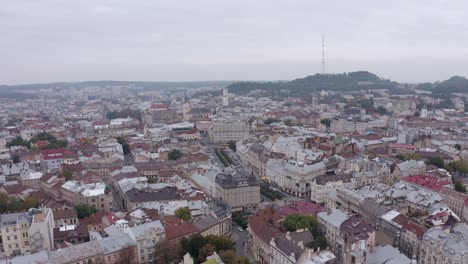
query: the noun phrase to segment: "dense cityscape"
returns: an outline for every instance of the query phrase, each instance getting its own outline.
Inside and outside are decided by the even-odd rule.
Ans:
[[[319,74],[289,82],[269,83],[242,82],[182,83],[177,84],[96,82],[92,83],[62,83],[4,87],[0,96],[0,211],[1,257],[5,263],[276,263],[328,264],[335,263],[453,263],[465,263],[468,255],[468,193],[468,147],[465,106],[468,94],[459,87],[467,87],[468,80],[457,76],[441,83],[418,85],[398,84],[366,72],[355,72],[347,74]]]

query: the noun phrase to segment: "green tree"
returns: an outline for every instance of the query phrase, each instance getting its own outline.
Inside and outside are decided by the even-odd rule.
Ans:
[[[214,251],[219,252],[231,251],[235,250],[233,242],[231,241],[229,237],[211,235],[204,237],[198,233],[196,233],[187,238],[182,238],[180,241],[181,254],[182,256],[188,253],[195,259],[196,263],[200,263],[200,259],[210,252],[214,247]],[[210,245],[212,246],[205,246]]]
[[[460,151],[462,149],[461,145],[457,143],[457,145],[456,143],[454,147],[456,148],[456,149]]]
[[[376,112],[377,112],[382,115],[388,114],[387,113],[387,111],[384,107],[380,106],[378,108],[377,106]]]
[[[176,209],[175,214],[178,217],[186,221],[190,219],[191,219],[191,215],[190,211],[188,207],[183,207]]]
[[[125,155],[131,155],[131,149],[129,145],[123,137],[118,137],[117,140],[118,143],[122,145],[123,153]]]
[[[236,150],[236,142],[232,140],[228,142],[228,145],[231,150],[235,152]]]
[[[76,206],[75,207],[79,219],[82,219],[91,215],[97,212],[98,211],[95,206],[91,206],[86,204],[80,204]]]
[[[63,169],[62,174],[65,180],[67,181],[71,180],[73,175],[72,171],[71,171],[67,169]]]
[[[415,153],[406,153],[401,156],[404,158],[402,159],[406,161],[411,160],[421,160],[422,158],[419,154]]]
[[[28,148],[30,148],[30,143],[22,138],[23,137],[18,136],[11,141],[7,142],[6,147],[9,148],[13,146],[24,146]]]
[[[181,158],[182,156],[182,152],[180,150],[174,149],[175,150],[171,150],[168,154],[168,159],[171,160],[177,160]]]
[[[32,197],[28,197],[21,201],[20,209],[25,210],[25,211],[30,209],[31,208],[38,208],[40,205],[40,201]]]
[[[322,124],[326,126],[326,128],[330,128],[332,121],[332,119],[328,118],[323,118],[325,119],[321,119],[320,122]]]
[[[49,133],[45,132],[42,132],[38,134],[31,138],[30,142],[33,143],[37,141],[43,140],[48,141],[56,140],[56,137]]]
[[[264,124],[269,125],[273,123],[280,122],[280,120],[275,118],[267,118],[264,122]]]
[[[309,229],[311,233],[315,236],[318,232],[319,225],[318,221],[314,216],[310,216],[295,214],[286,217],[283,223],[283,226],[289,231],[295,231],[298,229]]]
[[[443,168],[445,164],[444,165],[444,161],[442,157],[432,157],[434,158],[429,158],[428,160],[428,164],[436,166],[440,168]]]
[[[467,193],[467,188],[459,181],[455,181],[455,190],[459,192],[466,193]]]

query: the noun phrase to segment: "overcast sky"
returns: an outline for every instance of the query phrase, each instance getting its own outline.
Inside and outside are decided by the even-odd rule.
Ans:
[[[298,78],[321,71],[321,34],[325,34],[326,71],[332,73],[368,70],[383,77],[403,82],[413,82],[443,80],[453,75],[468,76],[468,0],[437,1],[421,0],[364,1],[266,0],[171,0],[163,1],[123,0],[119,1],[87,0],[56,1],[42,0],[0,0],[0,84],[66,81],[101,80],[180,81],[203,80],[282,80]]]

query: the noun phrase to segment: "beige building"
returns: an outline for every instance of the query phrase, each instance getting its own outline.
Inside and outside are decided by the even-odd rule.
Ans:
[[[311,200],[322,204],[325,200],[325,196],[331,191],[335,191],[340,188],[344,187],[353,189],[355,186],[355,182],[354,178],[352,174],[339,174],[335,175],[320,175],[316,177],[312,183],[310,183],[311,195]]]
[[[458,216],[463,218],[463,214],[465,205],[465,200],[467,200],[468,199],[468,195],[456,191],[452,189],[447,188],[443,188],[439,193],[442,197],[442,201]]]
[[[440,264],[444,263],[459,264],[466,264],[468,259],[468,252],[467,248],[468,242],[468,226],[463,223],[452,228],[452,231],[435,228],[430,229],[424,234],[420,250],[418,264]]]
[[[38,252],[42,250],[53,251],[53,235],[54,221],[51,209],[47,208],[42,209],[31,209],[29,213],[25,212],[6,214],[0,215],[0,233],[3,244],[3,250],[6,257],[12,257],[18,255],[29,254]]]
[[[340,236],[340,228],[342,223],[350,217],[344,212],[340,210],[336,209],[332,209],[324,212],[317,213],[317,218],[319,222],[322,226],[324,233],[331,251],[335,254],[341,253],[339,246],[337,242]]]
[[[249,130],[248,126],[244,122],[240,121],[217,121],[213,122],[213,126],[208,130],[208,134],[211,141],[215,143],[226,143],[230,141],[238,141],[242,139],[247,136],[248,136]]]
[[[98,211],[105,211],[110,212],[112,205],[113,201],[113,197],[111,192],[107,188],[106,184],[102,182],[88,184],[78,181],[68,181],[63,184],[61,188],[62,190],[63,198],[74,205],[82,204],[86,204],[91,206],[95,206]]]
[[[260,186],[257,180],[254,175],[250,175],[240,172],[238,172],[232,175],[230,174],[221,173],[217,175],[215,179],[216,187],[216,196],[232,208],[232,211],[237,211],[245,209],[251,209],[255,208],[260,201]]]
[[[266,177],[268,181],[280,187],[284,191],[298,197],[310,197],[311,193],[310,184],[316,177],[325,173],[326,169],[324,162],[320,162],[312,164],[307,164],[293,160],[288,160],[281,164],[273,163],[267,163]]]

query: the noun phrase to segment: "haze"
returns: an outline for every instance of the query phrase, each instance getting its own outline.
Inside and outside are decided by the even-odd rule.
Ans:
[[[94,80],[177,81],[216,80],[281,80],[301,77],[321,71],[321,34],[326,34],[326,71],[331,73],[364,70],[401,82],[416,82],[442,80],[454,75],[468,76],[468,28],[466,12],[468,5],[467,1],[273,1],[269,0],[215,1],[198,0],[178,1],[11,1],[3,0],[0,9],[0,84]]]

